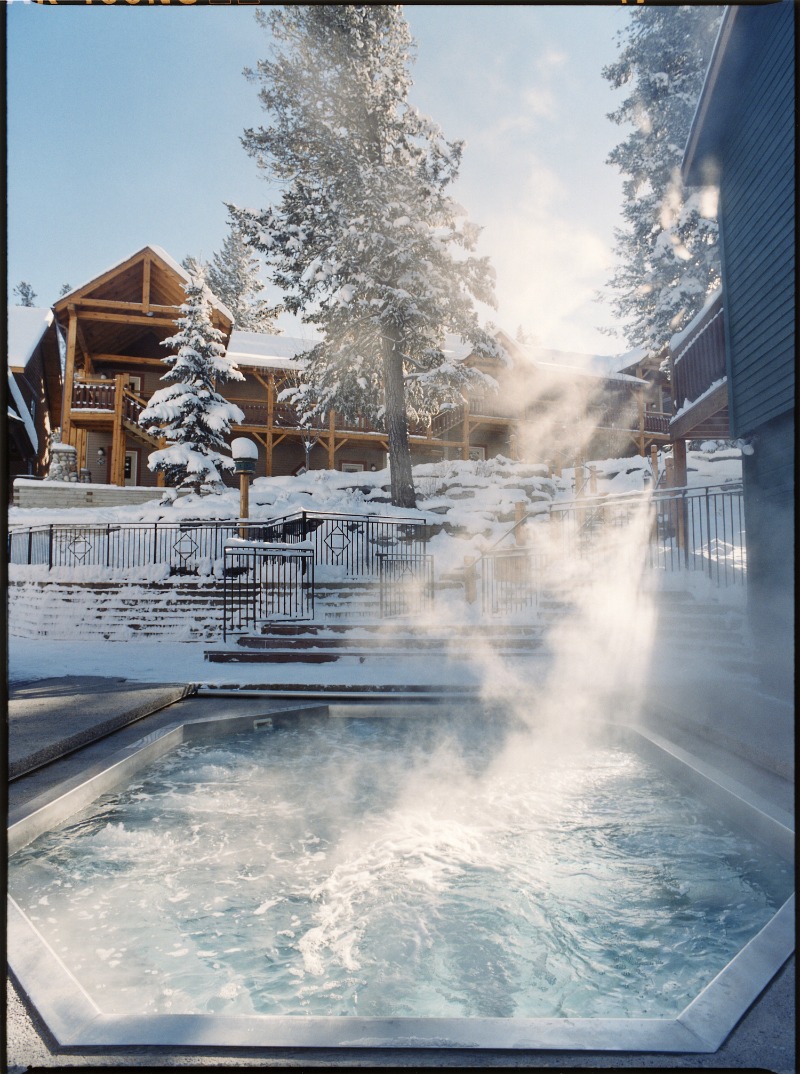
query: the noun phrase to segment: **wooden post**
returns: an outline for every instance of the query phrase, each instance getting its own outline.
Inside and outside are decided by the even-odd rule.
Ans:
[[[477,599],[477,574],[475,566],[476,557],[472,556],[464,556],[464,576],[465,598],[466,602],[470,604],[474,603]]]
[[[676,487],[685,487],[687,480],[687,465],[686,442],[683,438],[673,441],[674,479]]]
[[[687,480],[687,468],[686,441],[681,438],[673,441],[673,474],[674,486],[682,488],[686,486]],[[684,497],[674,505],[676,509],[677,537],[678,548],[683,551],[686,547],[687,521],[686,513],[687,507]]]
[[[643,458],[645,455],[645,395],[644,390],[638,391],[638,407],[639,429],[639,453]]]
[[[249,474],[245,472],[240,472],[240,522],[243,522],[249,518]],[[241,539],[246,539],[248,531],[247,526],[240,525],[239,535]]]
[[[524,545],[526,536],[523,523],[524,523],[526,512],[526,503],[523,501],[517,501],[515,504],[515,544],[520,545]]]
[[[589,493],[592,495],[596,495],[598,490],[597,487],[597,468],[591,464],[588,468],[589,474]]]
[[[70,418],[74,377],[75,373],[75,358],[77,334],[77,314],[74,306],[69,306],[68,310],[69,316],[65,365],[64,388],[61,423],[62,429],[62,443],[69,443],[71,424]]]
[[[462,461],[468,461],[470,445],[469,440],[470,436],[469,423],[469,404],[465,402],[463,409],[462,436]]]
[[[329,428],[328,451],[328,469],[332,470],[335,469],[335,410],[329,411]]]
[[[271,372],[268,377],[267,392],[267,433],[265,443],[265,468],[267,477],[271,477],[273,472],[273,429],[274,423],[275,391],[275,376]]]
[[[674,480],[674,462],[672,458],[667,458],[665,461],[665,483],[667,488],[671,488],[675,487]]]
[[[652,444],[650,450],[650,463],[653,481],[651,486],[655,488],[658,482],[658,449],[656,444]]]
[[[584,495],[583,468],[583,461],[577,457],[574,462],[574,488],[576,497]]]
[[[156,475],[156,487],[161,488],[166,487],[166,481],[164,471],[159,470]],[[167,442],[165,438],[161,437],[158,443],[158,449],[162,450],[166,448]]]
[[[125,434],[122,422],[123,417],[124,387],[127,377],[123,374],[117,374],[115,378],[115,398],[114,421],[112,439],[111,483],[120,487],[124,486],[125,450]]]

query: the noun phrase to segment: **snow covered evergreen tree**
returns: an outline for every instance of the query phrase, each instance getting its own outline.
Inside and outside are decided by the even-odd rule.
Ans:
[[[212,291],[226,306],[234,316],[234,328],[246,331],[276,333],[275,320],[283,308],[279,305],[273,306],[260,297],[265,289],[259,277],[258,260],[246,243],[242,230],[232,226],[220,251],[214,254],[207,273],[207,282]]]
[[[403,507],[415,507],[407,419],[427,421],[444,403],[460,401],[462,391],[473,383],[493,387],[493,379],[448,357],[443,349],[446,330],[468,340],[478,354],[500,356],[494,338],[479,326],[474,299],[494,306],[493,273],[486,258],[472,256],[479,233],[446,191],[457,176],[463,143],[445,141],[441,131],[407,102],[412,40],[399,5],[293,5],[256,13],[260,23],[272,31],[273,49],[250,76],[261,83],[260,99],[271,120],[270,126],[245,131],[244,147],[283,188],[279,204],[260,212],[229,207],[248,244],[262,253],[284,293],[285,307],[319,328],[324,340],[307,353],[304,381],[294,400],[306,414],[322,415],[333,409],[351,419],[362,415],[386,430],[390,455],[392,502]]]
[[[205,493],[220,491],[222,487],[220,469],[233,470],[233,459],[223,453],[231,424],[242,423],[243,411],[216,392],[215,383],[244,379],[242,374],[225,354],[221,332],[211,324],[211,296],[202,276],[191,276],[185,287],[186,300],[180,307],[182,316],[177,319],[178,333],[162,342],[164,346],[177,348],[177,352],[163,359],[171,367],[161,379],[169,385],[155,392],[140,415],[139,424],[151,434],[165,438],[168,446],[150,454],[147,467],[154,472],[163,472],[169,486]]]
[[[697,313],[720,280],[715,188],[707,188],[684,193],[680,177],[680,165],[723,9],[700,5],[675,7],[639,6],[630,9],[628,26],[618,34],[621,44],[618,61],[604,68],[603,75],[615,88],[630,87],[629,95],[609,117],[616,124],[633,127],[629,134],[610,154],[606,162],[617,166],[625,177],[623,214],[626,226],[616,231],[617,267],[608,285],[615,296],[609,299],[630,346],[643,345],[655,353]]]

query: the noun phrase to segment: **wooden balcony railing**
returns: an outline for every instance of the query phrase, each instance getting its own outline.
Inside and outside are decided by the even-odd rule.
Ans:
[[[104,380],[98,379],[77,381],[73,383],[71,409],[78,411],[85,410],[114,412],[116,407],[118,380]],[[137,425],[139,416],[147,404],[145,400],[123,386],[122,391],[122,417]]]
[[[722,295],[716,300],[688,337],[683,339],[671,358],[673,391],[676,406],[679,410],[688,402],[696,401],[712,384],[726,377],[725,340]]]

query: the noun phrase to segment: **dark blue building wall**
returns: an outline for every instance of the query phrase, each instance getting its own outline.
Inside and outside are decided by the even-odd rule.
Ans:
[[[737,29],[728,46],[732,51],[747,48],[746,60],[739,69],[736,84],[728,87],[728,123],[718,151],[722,168],[720,187],[720,221],[729,369],[731,430],[733,436],[747,436],[768,422],[794,409],[795,249],[795,203],[794,8],[790,2],[758,8],[741,8],[737,13]]]
[[[775,4],[740,6],[726,12],[687,146],[682,172],[689,186],[718,178],[720,191],[719,213],[731,434],[752,440],[753,453],[743,458],[748,584],[748,616],[759,656],[761,680],[771,693],[792,701],[794,685],[795,239],[795,10],[790,0]]]

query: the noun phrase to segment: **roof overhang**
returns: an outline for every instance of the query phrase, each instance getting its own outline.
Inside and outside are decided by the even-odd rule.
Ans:
[[[714,46],[703,86],[690,129],[682,162],[681,173],[684,184],[688,186],[717,185],[719,177],[718,163],[721,146],[737,114],[737,106],[740,99],[743,73],[753,53],[753,41],[764,19],[791,5],[791,0],[762,0],[758,3],[728,6],[725,11]]]

